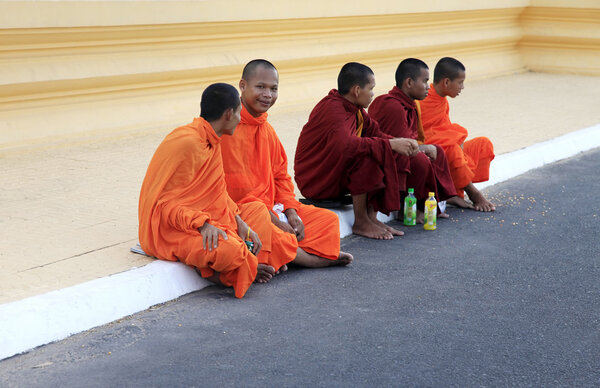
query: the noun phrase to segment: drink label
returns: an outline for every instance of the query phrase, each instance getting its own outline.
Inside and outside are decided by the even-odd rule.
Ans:
[[[404,213],[404,218],[403,216],[404,221],[404,225],[411,226],[417,225],[416,224],[416,198],[408,196],[405,200]]]
[[[427,200],[425,204],[424,225],[425,230],[435,230],[436,228],[437,209],[437,205],[436,201]]]

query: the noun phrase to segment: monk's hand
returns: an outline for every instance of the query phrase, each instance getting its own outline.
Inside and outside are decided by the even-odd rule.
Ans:
[[[238,228],[238,234],[241,239],[245,241],[248,240],[252,241],[255,244],[251,252],[256,255],[262,247],[262,243],[257,233],[252,230],[241,218],[239,215],[236,215],[236,220]]]
[[[419,147],[420,151],[424,152],[431,160],[435,160],[437,157],[437,149],[434,145],[426,144],[428,145],[424,144],[423,145],[419,145]]]
[[[393,151],[399,154],[408,156],[412,156],[416,154],[419,149],[417,141],[413,139],[405,138],[392,138],[394,139],[389,139],[390,145]]]
[[[254,231],[250,229],[249,235],[250,239],[254,244],[252,251],[253,254],[256,255],[258,254],[262,247],[262,243],[257,233]]]
[[[295,209],[285,209],[284,214],[285,212],[289,224],[293,229],[298,241],[302,241],[304,238],[304,225],[302,221],[298,215]]]
[[[270,212],[271,216],[271,219],[272,223],[285,232],[293,234],[295,234],[295,232],[291,225],[286,222],[280,220],[279,217],[272,212]]]
[[[207,222],[205,222],[203,226],[198,229],[202,236],[204,250],[212,251],[213,247],[215,250],[218,246],[218,240],[220,234],[224,240],[228,240],[227,234],[222,230],[212,225]]]

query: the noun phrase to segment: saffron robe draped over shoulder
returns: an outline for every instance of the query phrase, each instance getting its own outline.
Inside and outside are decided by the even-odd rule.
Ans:
[[[422,144],[424,140],[418,108],[414,101],[396,86],[389,93],[377,97],[369,107],[369,113],[379,124],[382,131],[394,137],[410,138],[418,141]],[[410,173],[407,179],[407,186],[414,188],[416,199],[426,200],[429,192],[434,192],[439,202],[457,195],[455,190],[444,151],[440,146],[434,144],[437,151],[436,159],[432,160],[421,152],[410,158]]]
[[[179,261],[199,269],[203,277],[211,277],[215,271],[220,272],[220,281],[227,286],[233,286],[236,297],[242,298],[256,277],[258,260],[248,249],[237,233],[236,215],[246,216],[256,222],[268,215],[255,206],[246,206],[242,211],[227,194],[221,155],[220,140],[209,123],[202,118],[196,118],[192,123],[174,130],[166,136],[155,152],[149,165],[142,185],[139,202],[139,238],[142,249],[148,254],[164,260]],[[228,235],[228,241],[219,236],[218,247],[209,251],[203,249],[202,235],[198,229],[206,222],[222,230]]]
[[[282,203],[285,209],[295,209],[305,226],[305,238],[298,243],[294,234],[283,232],[273,224],[272,257],[285,257],[293,261],[298,246],[309,253],[335,261],[339,256],[340,247],[339,222],[337,215],[331,211],[302,204],[295,199],[293,183],[287,171],[287,157],[283,147],[273,128],[267,120],[268,114],[264,113],[257,117],[253,117],[242,104],[241,120],[236,129],[234,135],[222,139],[222,150],[227,187],[230,197],[239,204],[259,202],[271,210],[276,203]]]
[[[406,190],[406,177],[409,171],[409,158],[393,152],[389,143],[390,136],[380,131],[377,122],[371,119],[365,110],[356,106],[339,94],[338,90],[334,89],[315,106],[301,132],[296,149],[294,169],[296,182],[301,192],[305,197],[315,199],[333,199],[349,193],[353,195],[368,194],[369,203],[378,211],[388,214],[392,211],[400,209],[400,191]]]
[[[462,189],[470,183],[487,181],[489,177],[489,170],[490,162],[495,158],[492,142],[486,137],[477,137],[467,141],[468,132],[465,128],[450,121],[449,114],[449,105],[446,97],[442,97],[436,92],[432,83],[427,97],[420,102],[422,121],[426,142],[440,144],[446,153],[454,184],[460,197],[465,197]]]

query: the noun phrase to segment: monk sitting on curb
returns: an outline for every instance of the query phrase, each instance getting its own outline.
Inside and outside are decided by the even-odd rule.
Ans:
[[[465,128],[450,121],[447,97],[455,98],[463,90],[466,74],[464,65],[454,58],[444,57],[438,61],[434,70],[434,80],[427,97],[420,103],[422,116],[422,121],[426,142],[438,144],[444,149],[458,196],[447,201],[447,203],[464,208],[472,208],[479,211],[495,211],[495,206],[485,198],[473,183],[487,181],[489,177],[489,170],[490,164],[494,157],[493,145],[487,137],[477,137],[467,141],[468,132]],[[472,202],[472,204],[464,199],[465,191]]]
[[[416,101],[422,100],[427,96],[429,88],[429,69],[423,61],[413,58],[404,59],[398,66],[395,75],[396,86],[386,94],[377,97],[369,107],[369,113],[379,124],[382,131],[392,136],[416,139],[419,144],[419,153],[410,157],[410,172],[406,186],[414,188],[414,192],[417,199],[417,223],[423,223],[425,201],[428,197],[430,192],[434,192],[438,203],[456,196],[456,191],[453,184],[445,154],[443,150],[439,145],[431,144],[425,144],[423,131]],[[447,213],[441,212],[437,217],[448,218]]]
[[[142,185],[139,203],[139,236],[140,244],[145,253],[163,260],[180,261],[195,268],[204,277],[213,282],[234,287],[235,297],[242,298],[254,280],[266,283],[277,271],[272,265],[258,263],[256,255],[261,256],[262,243],[259,235],[246,224],[245,220],[254,225],[270,225],[270,217],[265,207],[258,204],[245,204],[239,207],[227,194],[221,154],[221,136],[232,135],[240,119],[241,106],[237,90],[229,84],[213,84],[203,92],[201,104],[201,115],[191,123],[173,130],[160,144],[152,158]],[[244,240],[249,240],[252,252]]]
[[[353,259],[351,254],[340,251],[340,236],[339,221],[336,214],[328,210],[302,204],[295,199],[294,188],[291,178],[287,172],[287,157],[284,149],[273,128],[267,120],[267,111],[277,101],[279,80],[277,71],[271,62],[260,59],[251,61],[245,66],[240,83],[242,105],[241,120],[234,135],[223,139],[223,159],[228,192],[232,199],[240,205],[258,202],[270,210],[273,234],[269,247],[263,241],[263,250],[270,250],[273,257],[279,257],[286,262],[291,261],[295,264],[307,267],[323,267],[335,265],[349,265]]]
[[[301,132],[296,150],[295,161],[295,179],[302,194],[307,198],[321,200],[338,198],[348,193],[352,196],[354,215],[353,233],[375,239],[391,239],[404,233],[378,221],[376,217],[377,211],[388,214],[401,208],[400,202],[401,192],[406,192],[406,181],[410,168],[409,157],[418,153],[418,144],[414,139],[396,138],[380,131],[377,122],[370,117],[365,110],[369,105],[374,95],[375,79],[373,72],[370,68],[360,63],[350,62],[343,66],[338,77],[338,90],[334,89],[315,106]]]

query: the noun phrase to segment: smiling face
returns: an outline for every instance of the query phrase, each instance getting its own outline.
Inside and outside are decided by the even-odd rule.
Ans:
[[[278,73],[274,68],[260,64],[248,78],[240,80],[239,86],[241,91],[241,98],[242,102],[248,111],[252,116],[257,117],[266,112],[276,102],[278,95]]]

